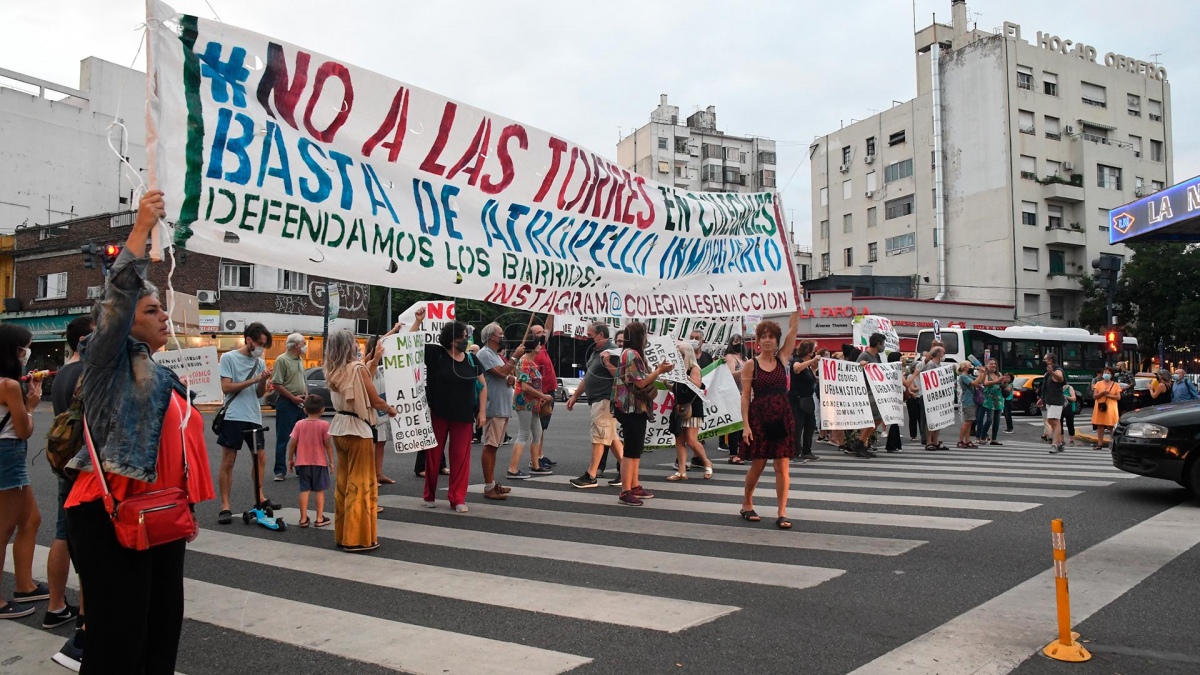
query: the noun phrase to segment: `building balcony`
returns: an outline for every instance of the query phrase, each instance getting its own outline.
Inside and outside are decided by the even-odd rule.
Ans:
[[[1080,275],[1074,274],[1061,274],[1051,273],[1047,275],[1045,286],[1047,291],[1060,292],[1069,292],[1082,293],[1083,291],[1079,281]]]
[[[1086,247],[1086,234],[1081,223],[1073,223],[1068,226],[1047,226],[1046,244],[1073,247]]]
[[[1049,182],[1044,185],[1043,192],[1043,198],[1047,201],[1065,203],[1079,203],[1084,201],[1085,189],[1081,186],[1060,182]]]

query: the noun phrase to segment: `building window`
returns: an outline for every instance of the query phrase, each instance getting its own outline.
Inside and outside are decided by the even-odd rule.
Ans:
[[[767,188],[772,188],[776,187],[776,172],[772,169],[762,169],[760,172],[760,178],[761,186]]]
[[[1036,158],[1031,156],[1021,155],[1020,158],[1020,174],[1023,179],[1035,180],[1038,178],[1037,171]]]
[[[65,298],[67,294],[67,287],[68,273],[64,272],[41,275],[37,277],[37,299],[54,299]]]
[[[1039,251],[1037,248],[1029,247],[1023,247],[1023,269],[1026,271],[1038,271],[1039,267]]]
[[[874,156],[876,153],[876,138],[873,136],[866,139],[866,156]]]
[[[1066,267],[1065,260],[1065,253],[1061,250],[1049,249],[1049,275],[1064,275]]]
[[[658,149],[662,150],[666,150],[668,147],[668,139],[664,137],[659,137],[657,140],[658,145]]]
[[[853,229],[853,225],[852,214],[847,213],[843,215],[843,233],[851,233]]]
[[[1149,109],[1149,120],[1162,122],[1162,102],[1152,99],[1148,99]]]
[[[742,184],[741,174],[737,167],[726,166],[724,169],[724,180],[726,183],[738,185]]]
[[[800,281],[807,281],[810,277],[810,266],[806,264],[800,264],[798,266],[800,270]]]
[[[1130,143],[1134,152],[1135,157],[1141,157],[1143,148],[1142,141],[1142,137],[1134,135],[1130,135]]]
[[[1151,160],[1157,162],[1164,162],[1164,146],[1162,141],[1154,140],[1150,140]]]
[[[1131,116],[1140,117],[1141,113],[1141,101],[1140,96],[1133,94],[1127,94],[1127,113]]]
[[[1058,96],[1058,91],[1057,74],[1047,72],[1043,71],[1043,93],[1050,96]]]
[[[888,141],[889,147],[905,143],[905,132],[906,131],[902,130],[891,134]]]
[[[830,267],[830,253],[822,253],[821,256],[821,272],[828,275]]]
[[[866,189],[868,193],[873,193],[877,188],[877,177],[875,171],[870,171],[866,176]]]
[[[878,258],[878,246],[877,242],[872,242],[868,244],[868,262],[871,263],[877,262]]]
[[[1046,160],[1046,176],[1061,176],[1062,171],[1060,162],[1052,160]]]
[[[1040,298],[1039,294],[1034,294],[1026,293],[1023,298],[1024,302],[1024,314],[1027,316],[1036,316],[1039,314],[1040,306]]]
[[[1114,167],[1101,164],[1097,164],[1097,183],[1098,187],[1117,190],[1121,190],[1121,169],[1118,167]]]
[[[740,150],[735,147],[724,147],[726,161],[737,162],[739,159]]]
[[[894,163],[885,167],[885,184],[904,178],[913,176],[913,161],[909,159]]]
[[[658,161],[658,171],[661,173],[669,173],[670,169],[669,162],[665,161]]]
[[[1054,295],[1050,295],[1050,318],[1053,320],[1061,320],[1065,318],[1064,303],[1065,305],[1063,296]]]
[[[1037,226],[1037,215],[1038,207],[1036,202],[1022,201],[1022,224],[1032,226]]]
[[[1099,211],[1099,223],[1100,221],[1099,230],[1102,232],[1108,232],[1110,228],[1109,226],[1110,220],[1110,213],[1108,209],[1100,208]]]
[[[1140,176],[1135,176],[1135,195],[1140,197],[1144,195],[1145,190],[1144,185],[1144,178]]]
[[[844,267],[849,268],[854,265],[853,247],[849,248],[844,248]]]
[[[1045,116],[1044,120],[1045,126],[1045,137],[1056,140],[1061,140],[1061,130],[1059,117]]]
[[[1048,205],[1047,209],[1048,215],[1048,226],[1052,229],[1061,229],[1063,226],[1063,210],[1061,206],[1052,205]]]
[[[1164,189],[1165,183],[1162,181],[1153,180],[1151,182],[1152,192],[1158,192]]]
[[[739,152],[738,161],[739,163],[744,164],[747,162],[748,153],[744,152]]]
[[[758,154],[758,162],[761,164],[765,164],[776,165],[776,152],[772,151],[760,151]]]
[[[1017,68],[1017,86],[1019,89],[1032,90],[1033,86],[1032,70],[1030,67],[1018,65]]]
[[[278,290],[286,292],[307,292],[307,275],[303,273],[280,269],[278,272]]]
[[[877,207],[870,207],[867,211],[867,227],[875,227],[877,224]]]
[[[819,200],[821,206],[828,206],[828,188],[824,187],[820,189]]]
[[[842,182],[843,192],[843,200],[847,200],[851,199],[853,191],[852,186],[852,180],[846,180]]]
[[[1019,110],[1018,117],[1019,132],[1025,134],[1036,135],[1036,131],[1033,111]]]
[[[885,239],[885,251],[888,256],[904,254],[915,249],[915,233],[908,233]]]
[[[1106,97],[1106,89],[1102,86],[1086,82],[1081,82],[1082,97],[1082,102],[1087,105],[1103,108],[1107,108]]]
[[[846,146],[842,148],[842,165],[849,165],[851,162],[852,146]]]
[[[719,159],[723,157],[723,148],[719,145],[705,143],[702,148],[702,159],[708,159],[712,158]]]
[[[829,220],[824,220],[820,222],[820,238],[824,240],[828,239],[830,235],[829,226]]]
[[[907,196],[891,200],[885,202],[885,220],[888,220],[912,214],[914,211],[914,198],[912,194]]]
[[[1108,144],[1109,140],[1107,128],[1090,125],[1084,122],[1081,129],[1082,139],[1101,144]]]
[[[253,265],[227,262],[223,262],[221,270],[221,284],[223,289],[251,289],[253,286]]]

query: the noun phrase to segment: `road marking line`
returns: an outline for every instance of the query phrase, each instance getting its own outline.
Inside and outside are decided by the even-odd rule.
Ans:
[[[886,462],[862,461],[857,463],[831,462],[822,462],[818,465],[810,464],[801,465],[797,464],[789,466],[789,474],[794,477],[815,474],[854,476],[865,478],[900,478],[912,480],[955,480],[969,482],[1032,485],[1102,487],[1113,484],[1113,480],[1093,480],[1050,477],[1046,478],[989,475],[972,473],[946,474],[935,472],[952,470],[973,471],[975,467],[915,467],[890,465]],[[717,473],[746,473],[746,469],[738,467],[716,468]],[[1024,494],[998,491],[993,494]],[[763,473],[775,473],[771,467]],[[920,471],[928,471],[931,473],[915,473]],[[663,468],[673,465],[662,464]],[[994,488],[1001,491],[1007,488]]]
[[[901,495],[883,495],[812,491],[793,491],[788,504],[803,501],[823,501],[882,505],[905,506],[1011,512],[1020,512],[1039,507],[1040,503],[993,500],[982,500]],[[694,485],[690,480],[687,484],[673,483],[656,483],[653,491],[676,492],[698,495],[708,495],[743,496],[744,490],[740,487]],[[549,476],[541,482],[561,484],[568,483],[570,479],[565,476]],[[764,496],[774,493],[773,486],[764,483],[759,486]]]
[[[738,558],[723,558],[638,548],[635,556],[630,554],[630,549],[624,547],[504,534],[387,520],[379,520],[378,535],[382,538],[438,546],[559,561],[692,577],[700,570],[716,578],[744,583],[802,589],[810,588],[842,575],[845,570],[831,568],[764,562]],[[299,517],[299,509],[282,509],[284,517],[292,521]]]
[[[797,508],[789,507],[789,517],[794,520],[876,526],[963,531],[970,530],[992,522],[990,520],[953,517]],[[514,489],[509,498],[520,499],[524,498],[604,506],[627,511],[631,508],[618,505],[616,488],[610,488],[610,494],[592,494],[578,489],[566,490],[534,488],[530,489]],[[660,497],[646,501],[640,510],[652,512],[657,509],[691,513],[715,514],[737,518],[739,506],[733,502],[722,503],[710,501],[681,500]],[[776,503],[774,497],[764,494],[755,498],[757,503],[769,505]],[[481,489],[483,485],[475,485],[470,488],[472,492]]]
[[[0,624],[0,654],[4,655],[0,660],[0,675],[65,675],[66,671],[63,666],[51,661],[51,657],[59,651],[65,641],[62,636],[32,627],[13,620],[2,620]]]
[[[1055,600],[1053,567],[853,671],[852,675],[925,675],[929,673],[985,673],[999,675],[1010,672],[1055,637]],[[1200,543],[1200,520],[1195,507],[1185,503],[1162,512],[1070,558],[1070,577],[1075,579],[1071,601],[1072,621],[1077,625],[1118,598],[1180,555]]]
[[[592,662],[590,658],[507,642],[403,623],[262,594],[192,579],[184,579],[184,618],[275,641],[404,672],[437,675],[447,672],[492,675],[515,672],[561,673]],[[287,563],[290,568],[321,575],[329,570],[307,565],[288,557],[268,559]],[[36,546],[33,569],[44,570],[49,548]],[[204,530],[190,548],[214,533],[210,530]],[[313,549],[329,556],[346,558],[348,554]],[[71,574],[67,585],[77,590],[77,576]],[[289,549],[312,549],[304,545],[278,544]],[[223,536],[232,539],[267,541],[233,535]],[[363,563],[371,558],[359,557],[354,562]],[[251,559],[262,564],[266,559]],[[6,559],[6,571],[12,564]]]
[[[741,527],[674,521],[528,508],[516,506],[471,502],[469,517],[582,529],[752,545],[875,555],[893,556],[905,553],[927,542],[915,540],[804,532],[797,529],[792,536],[778,536],[779,532]],[[421,498],[396,495],[379,495],[379,505],[451,517],[460,517],[447,509],[425,509]]]
[[[1068,498],[1080,495],[1080,491],[1066,490],[960,484],[961,483],[927,483],[892,481],[830,479],[804,476],[802,471],[789,471],[791,485],[808,485],[813,486],[937,492],[947,492],[965,494],[991,494],[1048,498]],[[715,479],[718,483],[731,481],[744,482],[744,476],[727,473],[714,473]],[[654,469],[641,469],[638,475],[660,477],[670,475],[674,472]],[[907,475],[884,472],[868,472],[860,475],[868,476],[897,477],[908,477]],[[939,476],[929,478],[960,479],[973,479],[968,476]],[[846,471],[837,473],[854,474],[854,472]],[[1111,483],[1100,483],[1105,486]],[[689,476],[689,481],[695,479]]]
[[[881,462],[887,464],[960,466],[984,471],[989,467],[1002,467],[1048,469],[1060,469],[1067,468],[1061,463],[1048,458],[1043,461],[1011,460],[1004,458],[989,459],[976,456],[971,459],[963,459],[944,457],[938,452],[935,457],[922,458],[918,457],[908,458],[895,456],[891,454],[883,454]],[[1115,474],[1124,473],[1107,463],[1084,467],[1090,470],[1110,470]],[[842,461],[826,456],[825,461]]]
[[[982,477],[991,474],[1036,476],[1050,476],[1112,479],[1129,477],[1136,478],[1136,476],[1086,470],[1060,470],[1026,469],[1003,467],[982,469],[973,469],[980,471]],[[886,460],[875,459],[870,462],[839,462],[835,460],[828,463],[802,465],[804,471],[815,472],[825,472],[824,467],[853,467],[867,469],[872,466],[879,467],[888,464]],[[963,467],[937,465],[921,466],[912,466],[890,465],[887,469],[906,472],[908,476],[919,477],[922,472],[947,472],[964,471]],[[731,465],[730,468],[737,467],[744,472],[746,465]]]

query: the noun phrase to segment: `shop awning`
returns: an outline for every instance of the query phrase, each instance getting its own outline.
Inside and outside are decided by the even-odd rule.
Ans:
[[[73,314],[69,315],[59,315],[32,317],[0,318],[0,323],[23,326],[30,330],[33,335],[32,342],[57,342],[65,339],[65,329],[70,322],[83,314]]]

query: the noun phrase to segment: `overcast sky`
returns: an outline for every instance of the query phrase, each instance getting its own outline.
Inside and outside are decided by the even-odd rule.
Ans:
[[[778,182],[799,243],[810,244],[808,146],[815,138],[915,95],[912,0],[858,0],[830,4],[813,0],[660,2],[653,0],[606,0],[600,3],[502,0],[411,2],[404,0],[208,0],[175,0],[176,10],[230,23],[284,40],[553,132],[615,159],[618,136],[646,123],[664,92],[685,116],[700,107],[716,105],[718,127],[729,133],[764,136],[778,141]],[[1195,0],[1057,0],[973,0],[967,8],[980,29],[991,31],[1007,20],[1021,25],[1023,38],[1032,43],[1038,30],[1095,46],[1100,55],[1115,52],[1166,66],[1171,86],[1176,182],[1200,173],[1200,17]],[[93,55],[128,67],[136,54],[145,4],[139,0],[8,0],[0,27],[0,67],[76,87],[79,61]],[[915,0],[916,23],[924,28],[935,12],[941,22],[950,23],[950,0]],[[135,66],[144,71],[144,52]]]

